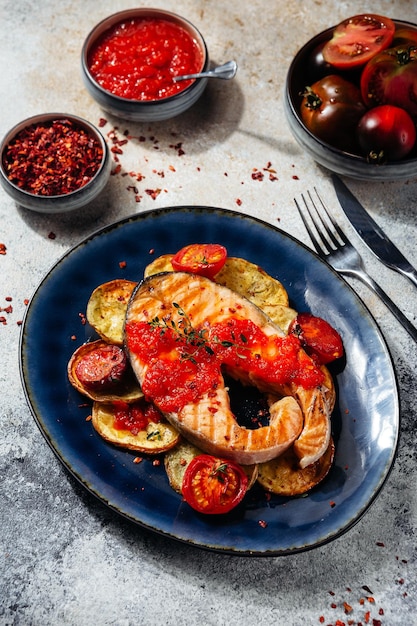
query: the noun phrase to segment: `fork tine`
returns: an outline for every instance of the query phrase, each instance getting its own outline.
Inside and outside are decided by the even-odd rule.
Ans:
[[[293,198],[301,218],[306,229],[317,252],[320,254],[322,251],[322,247],[315,235],[308,222],[303,212],[300,207],[296,198]],[[303,194],[300,194],[303,200],[306,207],[307,211],[311,217],[310,211]]]
[[[344,244],[348,244],[349,242],[344,233],[340,227],[329,212],[324,202],[318,192],[315,186],[314,190],[321,205],[327,217],[340,239]],[[321,221],[332,241],[336,247],[340,245],[325,223],[315,204],[310,192],[308,192],[312,202]]]

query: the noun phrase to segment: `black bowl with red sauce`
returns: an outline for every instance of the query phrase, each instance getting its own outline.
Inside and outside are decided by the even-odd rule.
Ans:
[[[42,213],[53,213],[66,212],[84,207],[95,199],[104,189],[109,179],[112,163],[109,150],[105,141],[99,130],[86,120],[77,116],[60,113],[44,113],[25,119],[13,127],[4,137],[0,146],[0,183],[4,189],[20,206]]]
[[[292,61],[287,74],[284,97],[284,107],[286,118],[293,136],[299,145],[318,163],[333,172],[355,179],[367,181],[398,181],[417,178],[417,160],[414,149],[410,156],[398,161],[389,161],[383,164],[369,163],[365,157],[338,149],[315,136],[302,121],[300,111],[302,94],[307,86],[314,82],[309,71],[317,49],[332,37],[334,26],[318,34],[301,47]],[[407,28],[416,29],[416,25],[405,21],[393,20],[396,28]]]
[[[94,27],[85,40],[82,50],[82,76],[86,89],[104,110],[117,117],[136,122],[152,122],[168,119],[183,113],[199,99],[207,85],[207,78],[173,82],[174,77],[208,70],[209,56],[205,42],[200,32],[187,20],[173,13],[157,9],[138,8],[122,11],[111,15]]]

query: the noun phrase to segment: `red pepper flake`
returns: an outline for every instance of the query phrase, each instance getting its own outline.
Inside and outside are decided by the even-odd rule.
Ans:
[[[70,339],[73,341],[75,341],[77,339],[76,335],[71,335]]]
[[[86,422],[88,422],[92,420],[92,415],[90,415],[92,414],[88,415],[85,419]]]
[[[264,177],[264,173],[258,170],[254,170],[256,171],[253,171],[251,176],[253,180],[263,181]]]
[[[146,189],[145,192],[146,193],[154,200],[156,199],[161,192],[163,190],[159,189]]]
[[[13,312],[13,308],[12,305],[8,305],[8,306],[4,308],[0,308],[0,311],[4,312],[8,314],[11,314]]]
[[[155,253],[155,249],[153,248],[151,248],[148,253],[151,255],[153,255]]]
[[[298,175],[293,175],[292,178],[294,180],[299,180],[299,179]]]
[[[115,168],[111,171],[111,175],[115,175],[119,174],[122,168],[121,163],[117,164]]]
[[[118,155],[119,154],[123,154],[123,150],[117,146],[112,146],[111,148],[111,152],[114,154]]]
[[[325,621],[325,620],[324,616],[321,616],[319,617],[319,621],[322,625]]]
[[[367,611],[364,616],[365,623],[368,624],[371,616],[370,611]]]
[[[10,296],[6,296],[5,299],[7,302],[12,302],[13,298]]]
[[[243,205],[242,204],[242,200],[239,198],[236,199],[236,204],[239,206]]]
[[[32,194],[43,196],[63,195],[74,191],[82,187],[92,179],[100,167],[103,157],[103,151],[100,143],[83,128],[68,119],[57,119],[49,122],[30,125],[19,132],[10,142],[7,146],[4,155],[4,166],[9,180],[18,187]]]
[[[122,261],[120,262],[119,263],[119,267],[122,269],[124,269],[127,265],[126,261]]]
[[[27,306],[29,302],[29,299],[24,299],[24,301],[23,301],[25,306]]]
[[[50,233],[49,231],[48,238],[52,240],[56,239],[56,235],[55,233],[51,231]]]
[[[337,604],[335,603],[331,603],[331,605],[330,605],[332,609],[336,609],[337,608]]]
[[[7,249],[5,244],[4,243],[0,243],[0,255],[6,255]]]
[[[334,501],[330,501],[330,507],[333,508],[337,505],[336,504]]]
[[[152,461],[152,465],[155,466],[160,466],[161,464],[161,463],[160,459],[156,459]]]
[[[133,463],[136,464],[138,464],[142,462],[143,460],[143,458],[141,457],[136,457],[133,459]]]
[[[258,523],[260,527],[264,529],[267,528],[268,525],[266,521],[264,520],[259,520]]]
[[[376,542],[376,545],[379,547],[385,547],[385,546],[384,542]]]
[[[15,323],[19,326],[21,326],[23,322],[22,320],[19,320]]]
[[[79,315],[82,325],[85,325],[87,322],[86,317],[84,313],[80,313],[77,315]]]
[[[353,610],[352,606],[346,602],[343,602],[343,605],[345,613],[348,614],[352,612]]]
[[[7,321],[5,316],[0,316],[0,323],[4,325],[7,325]]]
[[[104,118],[100,118],[98,124],[98,125],[101,129],[103,127],[107,124],[107,120]]]

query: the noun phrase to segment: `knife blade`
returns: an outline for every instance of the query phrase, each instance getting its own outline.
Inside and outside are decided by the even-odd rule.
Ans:
[[[368,213],[340,178],[336,175],[332,173],[332,178],[337,197],[342,208],[352,225],[368,247],[382,263],[391,269],[400,273],[406,277],[417,287],[417,271]]]

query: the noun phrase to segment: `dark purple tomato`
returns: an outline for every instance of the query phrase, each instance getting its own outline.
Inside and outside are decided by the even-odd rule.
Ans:
[[[406,157],[414,147],[416,139],[416,127],[410,115],[403,109],[390,105],[381,105],[368,110],[360,120],[357,129],[357,139],[363,154],[368,160],[380,163],[400,160]]]

